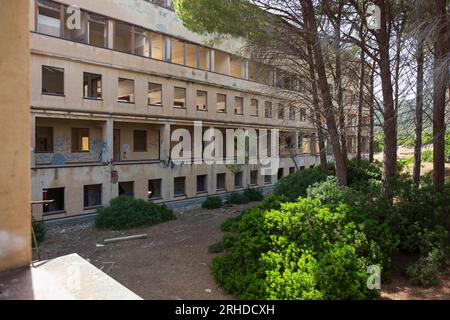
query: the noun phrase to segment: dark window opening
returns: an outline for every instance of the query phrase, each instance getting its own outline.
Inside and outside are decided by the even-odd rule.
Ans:
[[[226,174],[224,173],[220,174],[217,174],[217,185],[216,187],[217,191],[221,191],[225,190],[225,182]]]
[[[175,197],[180,196],[184,196],[186,195],[185,188],[185,182],[186,178],[184,177],[179,177],[174,179],[174,195]]]
[[[119,190],[119,196],[123,196],[134,197],[134,182],[119,182],[118,186]]]
[[[244,101],[242,97],[235,97],[235,114],[238,115],[242,115],[243,113],[243,107]]]
[[[96,185],[88,185],[84,186],[84,208],[89,208],[101,206],[102,202],[102,186],[103,185],[100,184]]]
[[[207,176],[205,175],[199,175],[201,176],[197,176],[197,193],[205,193],[207,190],[206,186],[207,182]]]
[[[52,201],[52,202],[44,204],[43,207],[43,213],[46,214],[56,212],[60,212],[65,210],[65,201],[64,196],[65,192],[65,188],[54,188],[50,189],[44,189],[43,192],[43,200],[46,201]]]
[[[36,133],[35,152],[38,153],[53,153],[53,128],[51,127],[36,127]]]
[[[223,94],[217,94],[217,112],[221,113],[225,113],[226,111],[226,102],[227,96]]]
[[[158,199],[162,198],[162,179],[157,179],[153,180],[149,180],[148,183],[148,198],[151,199]]]
[[[284,170],[283,168],[279,168],[278,171],[278,180],[281,180],[283,178],[284,174]]]
[[[272,184],[272,176],[270,175],[265,175],[264,177],[264,181],[266,185],[268,185]]]
[[[53,67],[47,66],[42,66],[42,93],[52,95],[60,95],[60,96],[64,95],[64,69],[60,68]]]
[[[258,170],[252,170],[250,174],[250,184],[253,185],[253,186],[258,184]]]
[[[242,172],[238,172],[237,174],[236,172],[234,176],[235,180],[235,188],[242,188],[243,186],[243,174]]]
[[[141,130],[135,130],[133,134],[133,138],[134,138],[133,142],[134,146],[134,152],[147,152],[147,131]]]

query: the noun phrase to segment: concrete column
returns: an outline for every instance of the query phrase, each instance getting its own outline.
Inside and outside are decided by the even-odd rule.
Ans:
[[[300,142],[299,137],[300,133],[298,132],[297,132],[293,135],[294,137],[294,142],[293,140],[294,148],[294,152],[295,156],[298,156],[300,154],[299,145],[299,140]]]
[[[210,50],[210,70],[211,72],[215,72],[215,52],[214,50]]]
[[[36,164],[35,156],[36,140],[36,115],[32,114],[30,118],[30,140],[31,144],[30,151],[30,168],[34,168]]]
[[[31,242],[30,167],[30,99],[29,95],[30,57],[29,37],[30,23],[30,1],[2,1],[0,13],[0,55],[1,59],[0,68],[0,94],[2,98],[0,102],[0,134],[3,138],[2,149],[0,156],[0,180],[4,185],[0,194],[0,206],[2,210],[0,217],[0,272],[11,269],[27,266],[31,261]],[[19,93],[18,88],[24,88]]]
[[[109,49],[113,49],[114,47],[114,20],[110,19],[108,21],[108,47]]]
[[[170,157],[171,136],[171,124],[167,121],[160,129],[160,160],[163,161],[168,161]]]
[[[107,206],[112,199],[118,196],[117,184],[112,182],[112,177],[114,168],[112,164],[114,152],[113,147],[113,139],[114,121],[111,119],[107,119],[103,126],[103,133],[102,156],[102,161],[105,165],[103,184],[102,205]]]

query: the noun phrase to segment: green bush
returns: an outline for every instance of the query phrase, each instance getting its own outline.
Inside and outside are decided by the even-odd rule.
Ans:
[[[305,197],[307,193],[307,188],[311,185],[318,182],[324,181],[328,177],[322,173],[320,167],[316,166],[316,167],[306,169],[302,171],[298,171],[288,176],[282,178],[275,184],[274,191],[275,195],[282,195],[287,197],[289,201],[295,201],[299,197]]]
[[[245,211],[235,226],[232,244],[223,256],[215,258],[213,262],[213,273],[218,283],[226,290],[243,299],[362,299],[376,297],[379,292],[368,290],[366,285],[367,277],[367,266],[376,263],[372,257],[379,257],[378,248],[368,241],[358,225],[349,220],[349,206],[341,205],[333,211],[318,200],[300,199],[296,202],[281,204],[279,210],[266,210],[255,208]]]
[[[248,188],[244,190],[244,195],[251,201],[260,201],[264,200],[264,196],[262,193],[261,189],[257,188]]]
[[[209,209],[216,209],[222,207],[223,203],[222,199],[219,197],[209,197],[203,202],[202,207],[202,208]]]
[[[412,265],[407,268],[407,275],[410,281],[414,284],[424,286],[429,286],[438,285],[440,282],[440,277],[443,273],[442,272],[443,261],[444,255],[440,248],[433,248],[428,254],[420,258],[416,263]]]
[[[245,195],[241,193],[235,192],[236,193],[232,193],[227,196],[227,203],[232,204],[246,204],[250,202],[249,198]]]
[[[104,229],[121,230],[144,226],[149,226],[176,219],[174,213],[164,205],[155,204],[155,203],[139,199],[134,199],[127,196],[122,196],[112,200],[108,207],[98,209],[95,224],[97,228]]]
[[[32,224],[32,225],[35,235],[37,243],[39,244],[43,241],[44,241],[46,234],[46,229],[45,225],[43,221],[37,221],[33,219]],[[32,238],[32,246],[35,247],[35,245],[33,237]]]
[[[222,253],[224,249],[221,241],[219,242],[218,242],[209,246],[208,249],[208,253],[214,253],[212,254],[218,253]]]

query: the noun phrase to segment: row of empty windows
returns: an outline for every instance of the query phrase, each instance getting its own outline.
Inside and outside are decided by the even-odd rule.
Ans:
[[[35,132],[35,153],[54,153],[54,127],[47,127],[37,126]],[[75,153],[84,152],[90,152],[91,148],[91,143],[90,128],[71,128],[71,152]],[[133,130],[133,152],[148,152],[148,130]]]
[[[107,17],[81,10],[81,29],[71,29],[65,21],[69,15],[66,10],[67,6],[48,0],[36,0],[38,4],[37,9],[37,23],[36,28],[39,33],[104,48],[112,48],[118,51],[204,70],[211,71],[240,78],[277,86],[290,90],[299,90],[299,82],[296,77],[285,71],[256,62],[246,60],[240,57],[227,53],[210,49],[206,47],[165,35],[123,22],[107,18]],[[113,36],[113,43],[109,46],[108,39],[111,32]],[[111,31],[109,20],[113,21]]]
[[[43,190],[43,200],[51,202],[44,204],[43,210],[44,214],[58,213],[65,211],[65,188],[50,188]],[[86,209],[96,208],[102,205],[102,183],[95,185],[87,185],[83,187],[83,207]],[[154,179],[148,181],[148,199],[155,200],[162,199],[162,179]],[[173,195],[176,197],[186,196],[186,177],[176,177],[174,180]],[[118,187],[119,196],[127,196],[134,197],[134,181],[127,182],[119,182]],[[198,175],[196,178],[196,190],[197,194],[208,193],[207,182],[207,175]],[[219,173],[216,177],[216,189],[218,193],[226,190],[226,173]],[[243,172],[234,173],[234,188],[238,189],[243,187]],[[250,172],[250,185],[254,186],[258,185],[258,170],[254,170]],[[264,176],[264,184],[272,184],[272,176]],[[289,168],[289,172],[293,173],[295,168]]]
[[[42,66],[42,94],[64,96],[64,69],[50,66]],[[84,72],[83,77],[83,97],[86,99],[102,99],[102,75]],[[117,101],[123,103],[135,103],[135,81],[131,79],[118,78],[118,88]],[[163,84],[148,82],[148,105],[161,107],[163,104]],[[174,107],[186,109],[187,89],[182,87],[174,87]],[[200,111],[208,111],[208,91],[196,90],[196,108]],[[218,93],[216,97],[216,109],[218,113],[227,113],[227,95]],[[302,108],[297,108],[293,106],[289,106],[289,120],[295,121],[297,112],[300,114],[300,121],[306,121],[306,110]],[[244,115],[244,98],[237,96],[234,99],[234,114],[239,115]],[[253,98],[250,101],[250,115],[257,117],[260,113],[260,100]],[[269,101],[264,101],[264,118],[273,118],[273,103]],[[278,119],[285,119],[285,105],[278,103]]]

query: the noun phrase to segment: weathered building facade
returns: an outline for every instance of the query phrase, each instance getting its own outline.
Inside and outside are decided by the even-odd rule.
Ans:
[[[172,10],[163,6],[171,3],[166,1],[122,0],[95,1],[83,0],[30,0],[31,48],[31,154],[32,200],[55,200],[50,204],[34,207],[34,217],[52,219],[94,213],[98,207],[107,205],[111,199],[123,194],[158,202],[183,203],[208,196],[241,190],[248,186],[270,187],[280,178],[287,175],[297,167],[308,167],[318,163],[317,146],[314,126],[305,115],[308,110],[292,106],[268,89],[284,81],[276,70],[262,71],[261,67],[244,57],[237,56],[238,43],[226,42],[215,47],[205,45],[207,39],[185,29]],[[280,169],[274,176],[261,176],[257,165],[244,165],[241,172],[231,172],[226,165],[187,164],[175,165],[171,162],[172,133],[180,127],[194,132],[194,121],[202,121],[204,130],[211,127],[224,131],[228,129],[277,129],[292,136],[292,148],[280,148]]]

